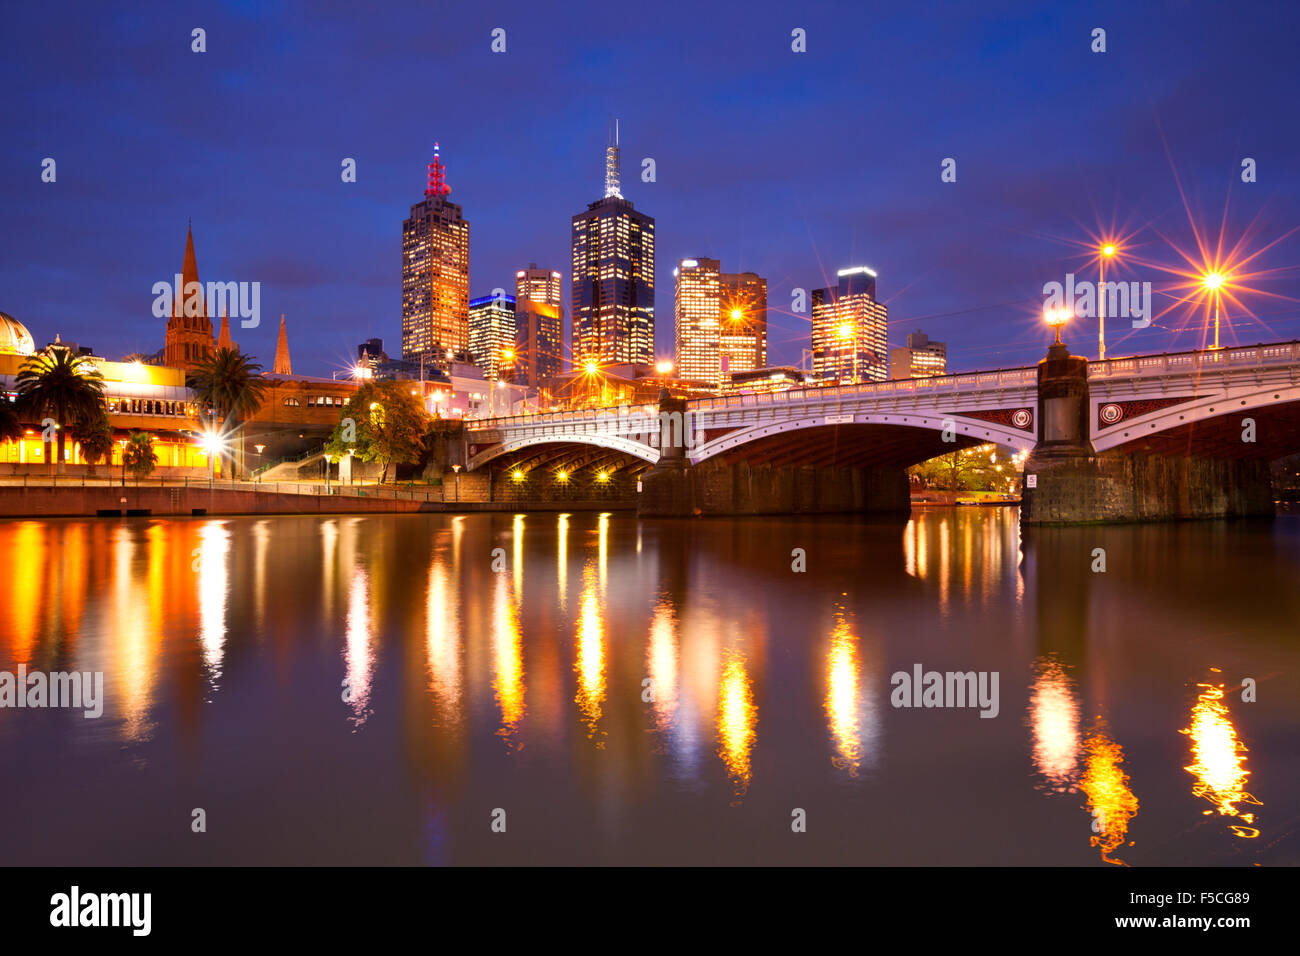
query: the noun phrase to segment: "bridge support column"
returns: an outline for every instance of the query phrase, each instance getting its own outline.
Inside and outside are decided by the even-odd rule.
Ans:
[[[638,515],[648,517],[681,517],[693,514],[690,490],[687,477],[688,464],[684,450],[686,430],[689,426],[686,417],[686,399],[672,397],[665,388],[659,395],[660,425],[659,445],[660,458],[653,468],[641,475],[641,489],[638,499]],[[671,423],[675,414],[680,426],[674,436]]]
[[[1038,444],[1025,463],[1021,521],[1027,525],[1075,524],[1273,515],[1273,502],[1268,462],[1147,454],[1139,452],[1096,454],[1091,443],[1090,402],[1086,358],[1070,356],[1064,344],[1053,345],[1038,369]]]

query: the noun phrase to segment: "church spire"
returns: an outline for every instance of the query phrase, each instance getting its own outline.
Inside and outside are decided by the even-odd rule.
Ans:
[[[217,345],[217,349],[234,349],[235,347],[231,339],[230,329],[228,319],[227,310],[223,305],[222,317]]]
[[[273,371],[274,374],[291,375],[292,372],[289,349],[287,338],[284,313],[282,313]]]
[[[198,274],[191,227],[187,227],[187,237],[182,270],[182,284],[180,289],[175,290],[174,316],[179,317],[184,315],[184,305],[191,287],[191,283],[200,283]],[[200,316],[206,316],[201,290],[199,294]]]

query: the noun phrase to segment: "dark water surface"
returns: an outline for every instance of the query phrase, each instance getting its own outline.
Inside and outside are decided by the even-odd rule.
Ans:
[[[624,515],[445,515],[0,521],[0,671],[103,671],[106,704],[99,720],[68,710],[0,709],[0,861],[11,864],[296,863],[785,863],[1139,865],[1170,864],[1274,865],[1300,862],[1300,653],[1300,519],[1037,531],[1021,536],[1014,508],[926,508],[905,524],[840,518],[643,521]],[[921,670],[998,672],[998,716],[981,719],[978,707],[894,708],[890,675]],[[1257,681],[1257,702],[1242,702],[1242,678]],[[206,812],[206,833],[191,832],[193,809]],[[795,548],[806,554],[806,572],[792,572]]]

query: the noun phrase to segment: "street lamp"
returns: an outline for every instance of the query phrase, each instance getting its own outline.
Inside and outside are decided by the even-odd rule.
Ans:
[[[1099,265],[1098,302],[1099,328],[1099,360],[1105,360],[1105,347],[1104,330],[1105,308],[1104,273],[1106,261],[1116,255],[1118,250],[1114,243],[1105,243],[1100,250]]]
[[[456,502],[459,502],[459,472],[462,466],[459,464],[453,464],[452,466],[455,474]]]
[[[1055,345],[1063,345],[1061,338],[1061,329],[1071,316],[1069,309],[1061,308],[1063,309],[1049,309],[1045,311],[1044,318],[1047,324],[1053,328],[1055,332]]]
[[[1212,348],[1216,350],[1220,349],[1219,338],[1219,303],[1220,295],[1219,291],[1224,281],[1224,276],[1216,271],[1211,271],[1202,276],[1202,285],[1214,299],[1214,343]]]

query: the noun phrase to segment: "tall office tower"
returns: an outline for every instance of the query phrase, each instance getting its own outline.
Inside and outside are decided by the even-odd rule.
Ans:
[[[621,195],[619,155],[616,125],[613,140],[606,149],[606,181],[604,198],[590,204],[585,212],[572,216],[572,284],[573,360],[575,367],[593,361],[602,365],[631,363],[649,365],[654,362],[654,219],[639,212]]]
[[[541,388],[546,380],[561,374],[564,370],[563,311],[559,306],[516,297],[515,338],[512,381],[530,388]]]
[[[946,375],[946,343],[931,341],[926,334],[919,332],[908,335],[906,347],[892,349],[890,353],[890,379],[916,378]]]
[[[536,263],[530,263],[529,268],[516,272],[516,300],[525,299],[558,307],[562,307],[561,288],[561,272],[539,268]]]
[[[429,164],[425,199],[411,207],[410,217],[403,223],[402,252],[402,358],[444,367],[448,364],[448,353],[463,353],[469,345],[468,312],[470,226],[463,216],[462,207],[447,200],[450,189],[445,180],[445,171],[435,143],[433,161]]]
[[[675,374],[679,379],[704,382],[717,389],[721,381],[719,339],[719,320],[721,304],[720,260],[688,258],[680,260],[675,270]]]
[[[735,274],[722,274],[719,324],[720,386],[725,387],[731,374],[748,372],[767,367],[767,284],[765,279],[751,272]]]
[[[876,300],[876,273],[867,267],[860,266],[839,270],[837,288],[812,290],[812,344],[814,372],[823,383],[845,383],[886,380],[888,373],[887,324],[887,308]]]
[[[187,230],[187,238],[180,277],[181,287],[173,290],[174,296],[172,314],[166,326],[163,365],[192,371],[215,350],[211,318],[207,315],[204,296],[198,275],[191,228]]]
[[[468,346],[471,359],[483,372],[487,380],[494,381],[510,376],[505,373],[507,367],[513,364],[516,333],[516,297],[503,294],[480,297],[470,300],[468,305],[469,319]]]

